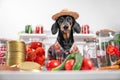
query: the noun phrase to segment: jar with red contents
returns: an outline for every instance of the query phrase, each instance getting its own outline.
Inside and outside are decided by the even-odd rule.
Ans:
[[[97,54],[98,66],[101,67],[110,66],[111,63],[110,60],[109,54],[107,54],[107,46],[109,45],[109,41],[113,38],[114,34],[113,32],[109,31],[100,31],[98,35],[98,39],[97,48]]]
[[[115,33],[115,36],[112,38],[114,39],[111,39],[108,43],[108,47],[107,45],[106,51],[109,56],[111,65],[113,65],[115,62],[116,61],[119,59],[120,59],[120,32]]]
[[[41,34],[43,34],[43,26],[41,26]]]
[[[40,33],[40,26],[36,26],[35,33],[38,33],[36,34]]]
[[[0,40],[0,66],[1,66],[5,65],[6,61],[6,44],[7,40],[1,39]]]
[[[43,26],[39,25],[41,26],[36,26],[35,33],[39,34],[43,34]]]
[[[82,28],[82,34],[89,34],[90,33],[90,29],[89,25],[85,24],[87,25],[83,25]]]

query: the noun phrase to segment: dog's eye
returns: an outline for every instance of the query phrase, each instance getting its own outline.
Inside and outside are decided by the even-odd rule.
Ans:
[[[66,17],[66,19],[68,22],[72,22],[72,18],[70,17]]]
[[[63,19],[59,19],[58,22],[59,26],[63,21]]]

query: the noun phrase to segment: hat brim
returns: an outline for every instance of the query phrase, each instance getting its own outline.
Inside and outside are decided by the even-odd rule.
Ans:
[[[68,15],[74,17],[72,18],[77,19],[79,16],[80,15],[76,12],[68,11],[70,12],[61,12],[57,13],[54,15],[52,17],[53,20],[57,20],[58,18],[59,17],[64,15]]]

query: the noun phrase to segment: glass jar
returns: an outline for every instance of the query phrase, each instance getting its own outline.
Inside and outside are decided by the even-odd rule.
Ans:
[[[0,66],[2,66],[6,64],[6,44],[7,40],[3,39],[0,39]]]
[[[96,39],[92,38],[94,39],[89,39],[85,40],[86,42],[86,43],[83,47],[83,58],[88,58],[94,63],[94,67],[97,68],[98,66],[97,60],[96,49],[97,49],[96,44]]]
[[[110,64],[110,58],[108,54],[106,52],[107,50],[106,49],[108,45],[110,39],[111,40],[112,39],[114,34],[112,33],[114,32],[109,32],[103,31],[105,32],[100,32],[98,36],[98,41],[99,39],[97,46],[97,55],[98,67],[100,67],[109,66]]]
[[[108,42],[107,51],[106,51],[109,56],[110,61],[110,65],[113,65],[115,62],[116,61],[119,59],[120,59],[120,32],[116,32],[113,38]]]

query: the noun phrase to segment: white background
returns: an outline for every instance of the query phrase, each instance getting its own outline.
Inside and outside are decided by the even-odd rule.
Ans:
[[[53,14],[54,14],[60,11],[64,8],[67,8],[74,11],[78,12],[80,16],[77,20],[77,21],[81,26],[85,24],[88,24],[93,32],[103,28],[111,28],[118,31],[119,30],[120,32],[120,27],[119,29],[120,23],[120,0],[0,0],[0,38],[18,39],[18,32],[23,31],[26,24],[31,24],[34,30],[35,28],[35,26],[40,24],[43,25],[45,30],[50,30],[51,28],[51,26],[54,22],[51,18]]]

